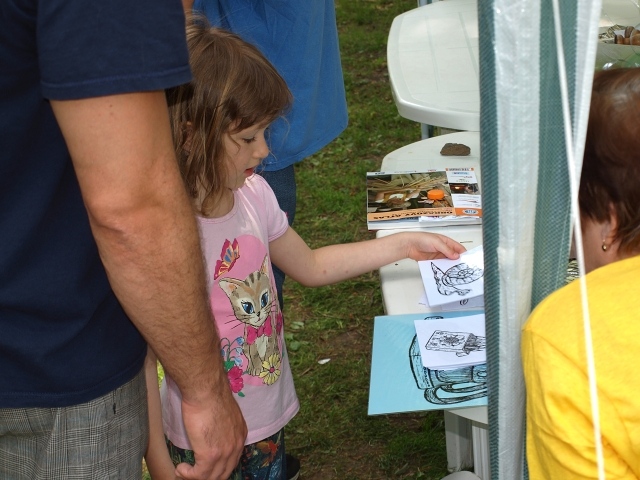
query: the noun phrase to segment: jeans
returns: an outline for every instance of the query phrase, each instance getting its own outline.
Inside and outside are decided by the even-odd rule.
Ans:
[[[283,480],[287,479],[284,433],[284,428],[273,435],[253,444],[245,445],[238,465],[227,480]],[[183,462],[194,465],[195,460],[193,451],[176,447],[169,439],[165,437],[166,442],[172,462],[176,465]]]

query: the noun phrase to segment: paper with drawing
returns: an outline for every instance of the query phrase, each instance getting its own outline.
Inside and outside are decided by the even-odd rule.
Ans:
[[[451,313],[447,312],[435,314],[412,314],[375,317],[371,366],[371,377],[368,412],[370,415],[403,412],[469,407],[487,405],[486,364],[465,367],[452,370],[434,370],[423,367],[415,327],[415,320],[427,321],[456,316],[478,315],[484,312],[481,310]]]
[[[483,251],[482,245],[462,254],[458,260],[443,259],[423,261],[418,262],[429,306],[434,307],[482,296],[484,292],[483,277],[484,270]]]
[[[426,320],[415,320],[415,327],[420,351],[424,367],[437,370],[445,370],[486,363],[486,343],[484,314],[469,316],[458,316],[444,319]]]

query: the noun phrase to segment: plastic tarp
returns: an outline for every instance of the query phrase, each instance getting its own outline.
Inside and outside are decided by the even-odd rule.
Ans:
[[[596,55],[601,4],[598,0],[546,0],[478,0],[481,115],[481,153],[484,214],[483,221],[483,241],[485,252],[485,303],[489,392],[489,425],[491,478],[508,480],[527,479],[524,438],[525,394],[520,355],[520,331],[531,310],[540,300],[563,284],[566,274],[571,235],[569,168],[580,169]],[[565,81],[568,118],[563,118],[561,79]],[[576,164],[568,166],[567,144],[571,147]],[[563,70],[559,70],[559,59],[564,61]]]

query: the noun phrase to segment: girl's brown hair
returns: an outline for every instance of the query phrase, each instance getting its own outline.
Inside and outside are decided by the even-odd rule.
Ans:
[[[259,50],[236,35],[221,29],[210,27],[205,18],[193,15],[187,21],[187,39],[193,80],[189,83],[166,90],[170,113],[174,144],[182,176],[191,197],[200,199],[199,213],[205,215],[210,212],[222,193],[227,174],[225,162],[224,135],[235,133],[257,124],[266,125],[282,115],[292,102],[292,96],[284,80]]]
[[[619,248],[621,252],[628,254],[640,253],[640,68],[625,68],[597,72],[594,78],[589,120],[579,192],[579,200],[581,215],[602,223],[615,215],[617,222],[614,241],[619,241]]]

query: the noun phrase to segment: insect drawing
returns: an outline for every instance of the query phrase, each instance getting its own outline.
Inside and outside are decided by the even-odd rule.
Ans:
[[[485,337],[481,336],[477,336],[472,333],[458,332],[450,332],[436,329],[424,347],[428,350],[454,353],[459,357],[465,356],[474,351],[481,351],[485,349],[486,344]]]
[[[417,388],[423,391],[424,398],[427,403],[436,406],[445,405],[454,405],[486,398],[488,393],[486,382],[486,364],[470,366],[449,370],[435,370],[424,367],[422,363],[417,336],[414,336],[409,349],[409,359],[414,380]]]
[[[467,295],[472,290],[458,287],[467,285],[481,278],[484,272],[483,268],[477,267],[471,267],[464,263],[457,264],[444,272],[432,262],[431,266],[434,276],[434,278],[438,292],[443,295],[448,296],[455,293],[461,296]]]

